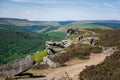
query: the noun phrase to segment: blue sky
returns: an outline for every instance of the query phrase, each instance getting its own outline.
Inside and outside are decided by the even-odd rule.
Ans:
[[[0,0],[0,17],[18,18],[24,19],[35,20],[55,21],[56,20],[62,21],[63,20],[120,20],[120,0]]]

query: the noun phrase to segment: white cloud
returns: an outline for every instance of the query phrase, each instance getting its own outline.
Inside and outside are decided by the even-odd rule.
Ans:
[[[33,3],[57,3],[52,1],[54,0],[40,0],[42,1],[38,0],[12,0],[10,1],[16,2],[20,2]]]

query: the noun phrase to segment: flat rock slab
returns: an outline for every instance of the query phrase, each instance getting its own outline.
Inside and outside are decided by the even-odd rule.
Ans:
[[[0,66],[0,77],[8,77],[17,75],[26,71],[33,67],[33,66],[35,63],[34,58],[33,60],[32,55],[31,57],[30,55],[26,57],[21,59],[16,60],[4,65]]]

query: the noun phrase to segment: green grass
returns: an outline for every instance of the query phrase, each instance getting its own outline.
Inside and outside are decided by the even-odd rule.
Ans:
[[[78,34],[74,34],[69,37],[67,38],[70,40],[74,40],[80,35]]]
[[[34,60],[38,63],[38,62],[42,61],[45,56],[47,56],[47,54],[45,50],[41,51],[40,52],[33,55]]]

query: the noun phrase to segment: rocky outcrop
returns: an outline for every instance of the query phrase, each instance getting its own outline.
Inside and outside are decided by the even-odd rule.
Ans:
[[[48,55],[48,56],[43,58],[44,65],[45,64],[47,64],[51,67],[57,67],[63,64],[68,60],[67,57],[70,56],[71,56],[71,54],[67,55],[65,55],[66,51],[66,48],[71,47],[69,46],[73,44],[71,43],[75,44],[73,43],[79,43],[88,44],[92,46],[94,46],[94,39],[95,33],[91,31],[83,30],[83,31],[78,29],[78,28],[74,29],[68,29],[67,32],[67,36],[68,38],[75,35],[79,36],[72,40],[62,40],[61,42],[53,41],[47,41],[46,44],[46,49],[45,49]],[[61,57],[64,57],[64,59],[61,59]]]
[[[0,77],[8,77],[17,75],[24,72],[25,71],[31,68],[32,68],[35,63],[34,58],[33,60],[32,55],[31,57],[30,55],[26,57],[21,59],[16,60],[2,66],[0,66]]]
[[[59,54],[61,54],[65,52],[64,49],[68,47],[72,44],[72,41],[68,40],[64,40],[60,42],[54,41],[47,41],[46,44],[46,49],[45,49],[48,55],[49,56],[44,57],[43,60],[42,64],[48,64],[50,68],[51,67],[53,68],[61,66],[61,63],[57,62],[54,61],[54,58],[57,58]],[[58,53],[58,54],[57,55],[57,53]]]
[[[64,50],[64,49],[68,47],[73,43],[69,40],[64,40],[60,42],[54,41],[47,41],[46,44],[46,49],[45,49],[48,54],[49,55],[53,55],[59,52]]]
[[[68,29],[67,32],[67,38],[73,34],[79,33],[79,28],[74,29],[70,28],[72,29]]]

